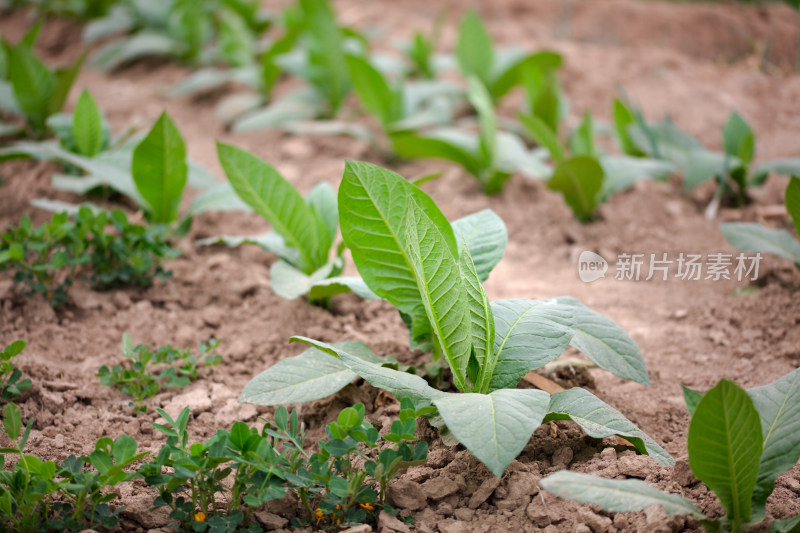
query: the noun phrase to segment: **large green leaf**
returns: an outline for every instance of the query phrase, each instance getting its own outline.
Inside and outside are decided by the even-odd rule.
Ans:
[[[482,286],[471,257],[468,248],[464,246],[458,259],[458,264],[466,291],[466,298],[470,316],[472,352],[478,364],[480,371],[478,380],[472,383],[477,392],[487,392],[494,367],[495,355],[494,345],[495,339],[495,326],[490,303],[487,295]]]
[[[257,405],[276,405],[301,403],[313,401],[327,397],[339,391],[357,377],[341,360],[315,348],[310,348],[300,355],[282,360],[251,379],[242,391],[239,402]],[[358,357],[370,362],[379,364],[383,361],[361,342],[348,341],[332,345],[342,350],[345,350],[354,357]]]
[[[570,345],[584,354],[588,358],[600,367],[620,377],[632,380],[645,385],[650,384],[646,365],[638,346],[628,334],[612,320],[590,309],[577,300],[571,297],[560,297],[556,299],[561,306],[569,307],[572,311],[572,322],[571,327],[574,332]]]
[[[800,265],[800,243],[786,230],[769,228],[753,223],[722,223],[720,228],[727,241],[732,245],[742,251],[752,253],[768,253],[784,259],[790,260]]]
[[[9,76],[13,89],[16,101],[28,120],[37,129],[41,130],[49,113],[49,103],[56,86],[56,78],[39,59],[35,57],[33,51],[28,47],[21,44],[12,49],[9,64]]]
[[[364,108],[370,113],[377,117],[384,129],[400,118],[402,100],[401,96],[390,87],[385,77],[373,66],[366,60],[358,56],[347,55],[347,63],[353,85]]]
[[[546,477],[539,482],[540,486],[559,497],[583,503],[594,504],[610,512],[626,512],[641,511],[652,505],[661,506],[668,515],[688,515],[700,520],[706,517],[687,499],[677,495],[664,492],[640,480],[617,480],[562,470]]]
[[[422,403],[428,403],[437,398],[441,397],[446,394],[433,388],[421,377],[389,368],[368,361],[337,345],[326,343],[303,337],[296,336],[291,338],[291,342],[301,342],[312,346],[326,353],[337,357],[355,373],[363,378],[373,386],[389,391],[399,400],[409,397],[415,404]]]
[[[440,346],[451,367],[456,386],[461,390],[466,390],[466,374],[472,347],[470,320],[470,307],[468,303],[468,295],[458,262],[447,245],[444,235],[438,230],[433,222],[422,209],[412,202],[407,212],[405,249],[415,276],[419,293],[430,323],[435,340]]]
[[[326,263],[332,239],[319,216],[306,202],[292,184],[285,179],[275,168],[250,153],[229,145],[218,143],[219,158],[227,177],[239,196],[259,214],[267,220],[288,245],[297,250],[300,255],[297,267],[305,273],[310,274]]]
[[[754,512],[761,514],[768,497],[773,491],[775,478],[792,468],[800,458],[800,368],[796,370],[768,385],[752,388],[747,391],[760,417],[763,440],[763,452],[761,456],[756,485],[753,495]]]
[[[353,260],[360,274],[369,288],[379,296],[386,299],[412,320],[412,339],[418,339],[430,334],[430,327],[422,302],[416,280],[405,245],[405,232],[407,212],[413,202],[417,202],[431,219],[444,238],[453,256],[457,254],[456,242],[450,224],[432,200],[424,192],[395,173],[371,164],[359,162],[347,162],[339,191],[339,208],[342,237],[352,253]]]
[[[180,133],[165,111],[154,125],[146,137],[138,144],[133,153],[132,174],[137,190],[149,205],[152,219],[156,223],[169,223],[177,220],[179,206],[187,179],[188,171],[185,145]]]
[[[572,311],[553,300],[510,299],[491,302],[495,325],[495,339],[494,346],[496,366],[488,371],[491,377],[491,389],[513,388],[525,374],[534,369],[540,368],[563,353],[570,341],[573,334],[569,327],[572,320]]]
[[[80,154],[89,157],[94,157],[102,150],[104,138],[102,116],[94,100],[88,91],[84,90],[81,94],[75,108],[73,117],[72,134],[76,145]]]
[[[487,281],[490,273],[503,257],[508,239],[507,230],[501,218],[492,209],[484,209],[451,222],[459,246],[465,244],[472,259],[479,278],[481,282]]]
[[[487,86],[491,84],[490,75],[494,58],[492,41],[478,14],[472,10],[464,15],[460,24],[456,52],[457,59],[462,72],[466,76],[476,76]]]
[[[716,494],[725,508],[736,532],[751,516],[751,500],[757,479],[762,448],[762,431],[759,415],[747,393],[733,382],[722,380],[704,395],[698,404],[690,423],[688,438],[689,462],[692,472]]]
[[[565,160],[556,167],[547,185],[549,189],[561,192],[567,204],[579,220],[584,221],[591,219],[594,213],[602,186],[604,175],[603,168],[595,158],[588,156],[576,156]]]
[[[579,425],[590,436],[596,438],[604,438],[616,435],[628,440],[639,452],[649,455],[659,464],[670,466],[674,464],[674,459],[661,447],[620,413],[586,390],[579,388],[572,388],[552,395],[548,414],[544,421],[555,420],[571,420]]]
[[[501,477],[505,469],[519,454],[530,439],[534,431],[541,423],[547,411],[549,396],[544,391],[529,389],[505,389],[486,394],[447,394],[433,401],[448,428],[459,441],[497,476]]]
[[[800,237],[800,178],[796,176],[792,176],[786,190],[785,197],[785,203],[787,210],[793,221],[797,235]]]

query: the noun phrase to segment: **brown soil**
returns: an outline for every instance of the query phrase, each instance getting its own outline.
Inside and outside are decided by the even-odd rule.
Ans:
[[[620,253],[733,253],[714,222],[703,217],[710,189],[684,195],[678,183],[644,182],[601,207],[600,220],[588,226],[576,223],[560,198],[538,183],[515,177],[501,196],[486,198],[470,177],[442,162],[415,162],[396,169],[407,177],[443,169],[446,175],[425,187],[450,219],[490,206],[504,219],[509,231],[509,250],[485,286],[492,299],[570,295],[619,322],[640,345],[650,371],[652,387],[626,382],[600,370],[589,370],[592,391],[619,410],[679,459],[676,469],[662,467],[619,446],[590,439],[569,423],[542,426],[499,482],[463,448],[446,448],[430,430],[430,464],[407,471],[396,491],[397,505],[405,504],[417,531],[449,533],[472,531],[700,531],[698,523],[651,509],[646,512],[610,514],[590,506],[563,501],[538,489],[537,480],[562,467],[613,477],[635,477],[692,499],[702,510],[715,514],[723,512],[713,495],[690,477],[685,459],[688,422],[679,384],[703,390],[725,377],[748,387],[770,382],[800,366],[800,273],[785,261],[764,258],[755,294],[741,295],[747,281],[615,281],[612,276],[589,285],[578,281],[576,263],[581,250],[595,250],[610,259]],[[20,401],[23,415],[37,418],[27,451],[52,460],[91,451],[96,438],[127,433],[155,451],[164,440],[150,428],[156,414],[133,418],[122,394],[103,388],[94,375],[99,367],[120,362],[120,337],[127,331],[137,343],[195,346],[212,335],[222,340],[223,365],[203,372],[200,380],[184,390],[161,392],[150,404],[167,408],[193,405],[192,433],[199,441],[240,419],[253,424],[273,410],[237,404],[239,391],[255,373],[302,349],[286,342],[293,333],[329,341],[362,340],[378,352],[409,361],[420,356],[409,351],[405,327],[390,305],[344,296],[335,299],[332,312],[276,297],[270,290],[268,266],[276,258],[256,248],[195,247],[193,239],[223,233],[259,233],[266,228],[259,218],[242,214],[205,214],[196,219],[191,236],[180,243],[184,254],[169,264],[174,278],[146,291],[91,292],[81,281],[71,290],[71,303],[57,314],[38,299],[26,300],[15,293],[8,273],[0,276],[0,345],[22,337],[30,342],[19,363],[35,385]],[[796,13],[782,5],[677,4],[620,0],[545,1],[503,0],[479,8],[500,44],[555,49],[566,55],[565,85],[572,104],[572,124],[587,110],[608,120],[611,100],[621,86],[653,119],[666,113],[710,147],[720,148],[721,127],[732,108],[741,112],[757,132],[757,159],[800,156],[800,77],[789,73],[795,61],[798,21]],[[215,139],[231,142],[268,160],[305,192],[322,179],[337,185],[346,159],[381,160],[365,144],[344,138],[294,137],[273,131],[232,136],[214,119],[214,102],[165,99],[161,90],[187,75],[183,67],[147,62],[107,76],[92,70],[83,71],[70,98],[73,105],[81,87],[89,87],[117,131],[135,120],[147,124],[166,108],[185,135],[191,156],[222,177],[213,145]],[[408,37],[413,29],[428,28],[440,8],[450,13],[442,44],[452,46],[456,19],[471,2],[375,1],[337,0],[342,19],[359,27],[382,26],[388,39]],[[17,161],[0,166],[0,227],[15,222],[26,212],[39,224],[50,216],[27,205],[35,197],[80,200],[49,188],[52,165]],[[333,398],[298,406],[307,425],[316,433],[342,406],[363,400],[378,428],[398,407],[391,403],[375,409],[376,390],[358,381]],[[124,489],[125,529],[156,528],[165,524],[164,515],[150,511],[152,494],[139,484]],[[74,57],[79,51],[79,32],[69,23],[54,21],[43,31],[42,49],[56,64]],[[770,518],[784,518],[800,513],[800,466],[780,478],[767,507]],[[722,218],[761,220],[780,199],[786,181],[773,177],[752,206],[740,212],[723,211]],[[0,32],[14,42],[22,34],[29,19],[18,14],[0,19]],[[298,511],[290,502],[270,509],[286,519]],[[403,530],[397,522],[383,521],[382,531]],[[768,39],[770,65],[759,69]]]

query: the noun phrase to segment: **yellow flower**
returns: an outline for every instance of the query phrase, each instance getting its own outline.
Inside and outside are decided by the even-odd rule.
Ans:
[[[370,503],[366,503],[364,504],[359,504],[362,508],[368,511],[372,511],[374,508]]]
[[[196,522],[204,522],[206,518],[206,516],[204,512],[200,511],[200,512],[195,513],[194,518]]]
[[[324,517],[324,512],[319,508],[320,507],[316,508],[315,513],[314,513],[317,520],[322,520]]]

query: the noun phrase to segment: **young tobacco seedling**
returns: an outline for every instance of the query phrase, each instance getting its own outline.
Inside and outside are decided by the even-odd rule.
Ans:
[[[651,505],[661,506],[668,514],[686,514],[698,520],[709,531],[730,531],[737,533],[762,522],[765,516],[767,499],[774,489],[775,480],[795,465],[800,457],[800,368],[770,384],[745,391],[733,382],[722,380],[704,395],[684,388],[691,419],[688,438],[689,464],[695,476],[716,494],[727,513],[723,518],[707,517],[688,500],[678,495],[662,492],[639,480],[612,480],[566,471],[558,472],[540,481],[541,487],[561,497],[597,505],[611,512],[640,511]],[[797,531],[800,524],[800,515],[772,523],[771,533]]]
[[[595,142],[594,122],[591,113],[587,112],[579,126],[570,134],[565,144],[559,139],[557,131],[542,118],[535,115],[519,115],[519,119],[530,135],[537,143],[548,151],[555,167],[547,183],[549,189],[560,192],[576,218],[582,222],[592,221],[598,206],[606,201],[613,195],[632,186],[637,180],[646,177],[664,177],[675,169],[672,165],[666,162],[648,158],[638,158],[625,155],[619,156],[601,153]]]
[[[19,43],[13,45],[3,40],[0,44],[7,62],[7,80],[0,89],[0,109],[24,117],[27,125],[27,133],[36,140],[47,136],[47,118],[61,110],[83,62],[84,55],[67,68],[50,70],[35,54],[33,48],[42,24],[36,24]]]
[[[23,340],[17,340],[6,346],[0,354],[0,400],[7,402],[30,388],[32,385],[31,379],[20,380],[22,373],[16,366],[12,360],[24,350],[27,343]]]
[[[419,406],[432,404],[438,415],[431,420],[450,433],[498,476],[526,445],[535,429],[545,420],[572,419],[594,438],[618,434],[665,465],[673,462],[668,453],[611,407],[584,389],[574,388],[549,396],[545,391],[514,388],[523,376],[559,356],[571,344],[599,366],[625,378],[649,385],[646,367],[636,344],[617,324],[568,297],[539,300],[514,299],[489,303],[468,245],[458,246],[452,227],[429,197],[397,174],[366,163],[348,162],[339,192],[340,220],[343,238],[367,287],[397,307],[414,333],[431,338],[434,352],[447,361],[455,387],[464,393],[447,393],[432,387],[421,377],[390,368],[363,343],[329,344],[302,337],[291,338],[316,348],[280,363],[253,379],[243,390],[241,402],[273,405],[321,398],[344,387],[357,376]]]
[[[696,139],[679,128],[669,119],[656,123],[647,123],[639,110],[617,100],[614,113],[617,134],[625,151],[631,155],[644,155],[673,163],[684,175],[684,188],[690,190],[713,177],[717,183],[716,193],[706,212],[708,218],[713,218],[722,202],[727,200],[740,207],[749,202],[748,188],[761,186],[771,172],[788,176],[800,174],[800,159],[776,159],[751,167],[755,154],[756,143],[754,133],[745,120],[736,112],[732,113],[722,132],[724,153],[708,150]]]
[[[768,253],[794,262],[796,267],[800,270],[800,242],[797,237],[800,236],[800,178],[792,175],[785,193],[785,204],[788,212],[793,222],[797,236],[794,236],[788,230],[768,228],[754,223],[724,223],[719,226],[728,243],[745,252],[754,253]]]
[[[399,132],[408,132],[421,128],[445,124],[452,121],[455,104],[454,99],[460,92],[455,86],[445,82],[412,82],[392,83],[368,59],[351,54],[347,56],[347,63],[353,86],[364,109],[375,117],[390,145],[394,135]]]
[[[215,237],[201,242],[207,243],[224,242],[233,247],[244,242],[254,243],[279,256],[280,260],[273,264],[270,270],[273,291],[284,298],[293,299],[308,293],[316,282],[339,275],[343,268],[342,247],[338,246],[334,260],[329,259],[338,228],[337,202],[335,192],[327,183],[321,183],[311,191],[306,199],[274,167],[245,151],[226,144],[218,143],[219,159],[233,189],[240,199],[270,223],[275,231],[258,237]]]
[[[479,132],[475,135],[451,128],[434,130],[423,135],[407,131],[398,132],[390,137],[394,151],[401,157],[412,159],[432,157],[452,161],[459,164],[468,172],[478,179],[487,195],[501,192],[507,180],[516,170],[532,178],[546,174],[549,169],[536,154],[529,153],[520,139],[511,133],[498,131],[497,119],[489,93],[481,81],[475,77],[470,77],[467,97],[477,111]]]
[[[19,459],[13,467],[0,471],[0,526],[5,531],[16,531],[22,533],[35,533],[49,531],[65,531],[76,532],[97,527],[112,529],[118,525],[118,516],[124,507],[113,510],[109,505],[119,494],[109,491],[119,484],[133,479],[134,473],[124,472],[124,468],[146,456],[149,452],[136,453],[138,443],[131,437],[123,435],[113,441],[107,437],[101,438],[90,455],[78,458],[71,454],[59,467],[53,461],[44,461],[23,452],[33,424],[32,417],[23,429],[19,408],[11,402],[3,410],[3,433],[13,446],[0,449],[0,467],[4,466],[6,454],[18,455]]]
[[[478,14],[472,10],[464,15],[460,25],[456,51],[456,55],[460,69],[466,78],[475,77],[487,88],[492,103],[497,104],[512,88],[524,81],[524,72],[532,63],[534,67],[541,63],[543,57],[538,54],[526,54],[518,50],[511,50],[503,52],[496,52],[489,34]],[[560,57],[558,57],[558,66],[560,66]]]
[[[124,333],[122,341],[123,356],[129,360],[130,368],[125,368],[121,365],[115,365],[110,369],[103,365],[96,374],[103,385],[114,387],[134,398],[129,404],[137,415],[147,411],[147,400],[157,394],[162,387],[170,388],[185,387],[198,378],[198,366],[215,366],[221,362],[221,355],[212,353],[220,343],[214,339],[200,345],[199,357],[192,354],[190,350],[179,351],[169,345],[163,346],[154,351],[142,343],[133,348],[130,335]],[[161,371],[154,373],[156,367]]]
[[[92,65],[108,72],[144,57],[164,57],[192,64],[222,63],[232,66],[239,66],[253,55],[256,37],[270,24],[260,11],[258,2],[247,0],[167,0],[156,5],[138,2],[125,2],[116,6],[104,18],[91,22],[84,31],[84,42],[90,43],[124,33],[130,34],[112,41],[96,50],[91,59]]]

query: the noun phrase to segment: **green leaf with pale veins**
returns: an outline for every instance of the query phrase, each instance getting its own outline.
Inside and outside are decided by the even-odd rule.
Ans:
[[[444,237],[424,211],[413,202],[407,211],[405,248],[413,270],[422,302],[432,328],[435,342],[439,342],[442,350],[452,370],[456,386],[461,390],[466,390],[466,373],[472,347],[471,331],[469,317],[468,295],[458,262],[446,244]]]
[[[395,173],[372,164],[348,161],[346,165],[338,195],[341,231],[345,243],[352,253],[353,260],[366,285],[380,297],[385,299],[411,319],[410,327],[412,339],[423,339],[430,335],[430,325],[423,306],[416,279],[405,245],[405,233],[407,210],[414,201],[419,204],[443,236],[452,254],[457,255],[457,246],[451,225],[431,199],[424,192]]]
[[[296,336],[291,338],[291,342],[301,342],[314,347],[328,354],[338,358],[356,374],[363,378],[373,386],[386,390],[391,393],[399,400],[409,398],[416,404],[429,402],[446,394],[433,388],[421,377],[404,372],[387,368],[359,357],[337,344],[331,344],[304,337]]]
[[[73,116],[72,133],[76,145],[80,154],[89,157],[93,157],[99,153],[102,149],[104,140],[102,116],[94,100],[88,90],[84,90],[81,94],[76,105]]]
[[[244,388],[240,397],[240,402],[258,405],[276,405],[302,403],[321,399],[336,393],[354,380],[357,376],[349,367],[336,357],[315,348],[310,348],[297,356],[284,359],[254,377]],[[383,361],[361,342],[348,341],[331,345],[338,349],[345,350],[354,357],[380,365]]]
[[[152,223],[169,223],[178,219],[178,209],[187,180],[188,170],[185,145],[180,133],[165,111],[156,122],[148,134],[136,147],[133,152],[132,169],[133,180],[139,193],[149,205]]]
[[[604,438],[616,435],[626,439],[641,453],[649,455],[657,462],[662,465],[670,466],[674,464],[674,459],[659,445],[616,410],[586,390],[579,388],[572,388],[552,395],[548,414],[545,418],[545,422],[551,420],[571,420],[576,423],[590,436],[596,438]]]
[[[756,485],[753,496],[754,512],[763,512],[766,500],[773,490],[776,478],[793,467],[800,458],[800,368],[792,372],[767,385],[753,388],[747,391],[760,417],[763,439],[763,451],[761,456]]]
[[[250,153],[226,144],[218,143],[219,158],[227,177],[239,196],[260,215],[265,218],[286,243],[299,252],[297,267],[306,274],[310,274],[327,262],[332,237],[328,233],[318,215],[306,202],[292,184],[285,179],[275,168]]]
[[[583,503],[594,504],[610,512],[626,512],[641,511],[652,505],[659,505],[668,515],[688,515],[700,520],[706,517],[687,499],[677,495],[664,492],[640,480],[615,480],[563,470],[546,477],[539,482],[541,487],[559,497]]]
[[[491,306],[495,324],[494,356],[496,361],[495,366],[491,373],[491,389],[513,388],[525,374],[532,370],[540,368],[563,353],[572,338],[570,327],[572,314],[571,310],[560,305],[554,300],[509,299],[492,302]]]
[[[751,499],[757,480],[762,449],[762,430],[759,415],[747,393],[733,382],[721,380],[716,386],[707,392],[698,404],[690,423],[688,438],[689,463],[693,473],[715,493],[727,511],[727,517],[733,524],[734,530],[738,530],[751,517]]]
[[[508,237],[505,225],[500,217],[490,209],[483,210],[466,216],[452,222],[452,227],[457,239],[458,246],[465,244],[468,249],[480,281],[484,283],[488,278],[490,273],[503,257],[507,245]]]
[[[471,384],[481,392],[487,392],[495,364],[494,350],[495,328],[491,307],[488,297],[482,286],[468,249],[465,245],[458,259],[458,264],[465,286],[471,326],[471,339],[473,352],[480,369],[479,379]]]
[[[541,424],[548,407],[548,394],[543,391],[531,389],[505,389],[486,394],[467,393],[463,394],[446,394],[433,401],[448,428],[459,441],[498,477],[502,476],[505,469],[519,454],[530,439],[535,429]]]
[[[567,306],[572,309],[572,328],[574,332],[570,345],[581,352],[594,363],[617,376],[646,385],[650,384],[646,364],[637,344],[633,340],[620,326],[610,319],[594,311],[572,297],[560,297],[556,299],[560,305]]]

